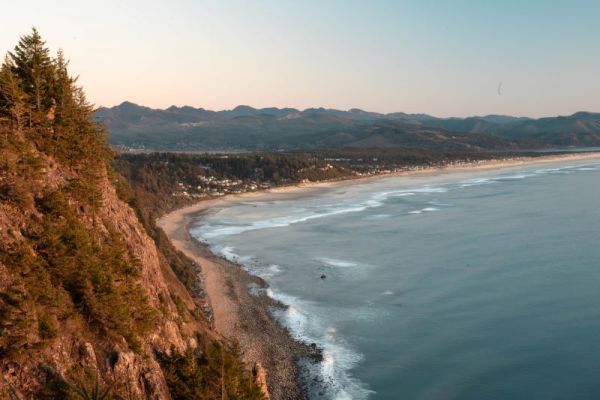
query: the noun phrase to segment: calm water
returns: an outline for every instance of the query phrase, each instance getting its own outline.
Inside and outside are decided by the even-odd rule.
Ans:
[[[599,399],[600,393],[600,160],[577,163],[542,165],[501,170],[445,174],[428,177],[393,178],[327,190],[305,198],[238,203],[205,216],[191,232],[212,246],[215,251],[239,261],[271,284],[270,294],[291,306],[277,316],[302,340],[318,343],[325,350],[325,361],[310,373],[319,380],[312,397],[336,399]]]

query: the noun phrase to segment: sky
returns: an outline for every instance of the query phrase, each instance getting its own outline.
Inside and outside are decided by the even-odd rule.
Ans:
[[[263,0],[248,1],[154,0],[52,1],[27,0],[2,5],[0,32],[0,52],[11,50],[22,35],[36,26],[53,52],[62,47],[90,100],[98,106],[113,106],[126,100],[156,108],[187,105],[220,111],[244,104],[256,107],[321,107],[342,109],[359,108],[370,111],[424,113],[440,116],[503,114],[533,117],[570,114],[579,110],[600,112],[600,1],[507,0],[437,1],[369,0]]]

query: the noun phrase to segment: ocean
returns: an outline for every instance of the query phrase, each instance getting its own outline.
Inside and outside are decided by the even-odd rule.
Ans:
[[[299,339],[323,348],[324,361],[308,370],[305,378],[314,399],[600,399],[600,159],[486,170],[477,170],[386,178],[316,190],[301,196],[270,196],[250,201],[229,202],[200,217],[191,228],[192,235],[210,246],[213,251],[239,263],[269,283],[268,294],[290,307],[273,313]]]

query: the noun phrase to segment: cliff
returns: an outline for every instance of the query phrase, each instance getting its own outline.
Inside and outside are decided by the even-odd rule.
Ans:
[[[0,76],[0,397],[9,399],[82,398],[94,390],[116,399],[150,399],[261,398],[260,389],[240,362],[235,346],[224,342],[210,328],[201,310],[203,300],[181,283],[170,262],[173,256],[167,256],[138,220],[136,213],[124,200],[125,188],[112,171],[112,156],[101,128],[92,123],[93,110],[69,74],[62,53],[52,59],[35,29],[32,34],[24,37],[2,66]]]

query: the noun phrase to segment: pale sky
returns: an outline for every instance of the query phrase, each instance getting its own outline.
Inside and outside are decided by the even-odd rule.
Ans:
[[[299,107],[358,108],[382,112],[421,112],[441,116],[465,116],[495,113],[528,116],[567,115],[579,110],[600,111],[600,1],[507,0],[437,1],[316,0],[228,1],[159,0],[47,1],[9,1],[1,6],[0,51],[12,50],[21,35],[36,26],[52,50],[63,48],[91,101],[98,105],[111,106],[127,100],[152,107],[183,105],[219,110],[245,104],[257,107]]]

